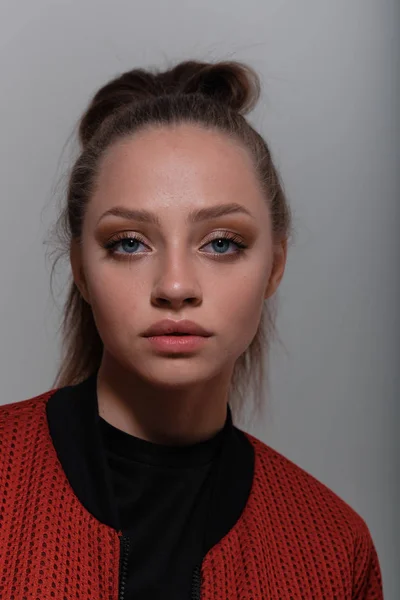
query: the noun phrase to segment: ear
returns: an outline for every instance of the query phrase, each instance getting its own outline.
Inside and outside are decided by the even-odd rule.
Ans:
[[[78,240],[74,238],[71,242],[70,249],[70,261],[73,277],[74,283],[78,288],[82,296],[87,303],[90,304],[90,298],[85,277],[84,272],[82,260],[82,252],[80,244]]]
[[[286,264],[287,256],[287,239],[283,239],[274,245],[274,260],[272,269],[266,290],[265,295],[265,299],[269,298],[275,293],[278,288],[284,273]]]

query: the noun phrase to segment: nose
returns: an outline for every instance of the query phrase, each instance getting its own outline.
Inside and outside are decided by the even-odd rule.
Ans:
[[[184,304],[189,304],[195,306],[199,305],[202,300],[202,294],[199,282],[193,265],[187,257],[180,258],[175,256],[174,258],[164,262],[161,267],[161,273],[155,282],[153,287],[151,300],[154,306],[170,306],[171,308],[178,309]]]

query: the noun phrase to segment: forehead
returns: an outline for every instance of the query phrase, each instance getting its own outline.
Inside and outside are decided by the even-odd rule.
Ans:
[[[239,201],[243,204],[266,204],[250,153],[240,142],[223,133],[192,124],[181,124],[167,127],[151,127],[118,141],[107,150],[100,161],[94,194],[99,211],[107,204],[116,200],[138,204],[151,203],[155,206],[173,202],[177,208],[193,207],[193,203],[209,204],[215,201]]]

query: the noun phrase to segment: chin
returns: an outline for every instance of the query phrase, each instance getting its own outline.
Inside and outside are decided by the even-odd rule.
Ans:
[[[175,389],[184,388],[195,383],[199,383],[203,380],[206,381],[215,376],[215,372],[211,372],[210,367],[206,368],[202,367],[193,355],[190,359],[186,356],[183,358],[156,357],[155,359],[149,359],[146,365],[146,368],[142,370],[136,365],[134,370],[141,379],[154,386],[159,387]]]

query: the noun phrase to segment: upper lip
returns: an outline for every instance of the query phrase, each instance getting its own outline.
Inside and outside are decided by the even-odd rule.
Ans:
[[[146,337],[161,335],[166,335],[176,333],[195,335],[208,337],[212,335],[211,333],[199,325],[191,321],[187,320],[174,321],[169,319],[165,319],[157,322],[150,326],[142,335]]]

